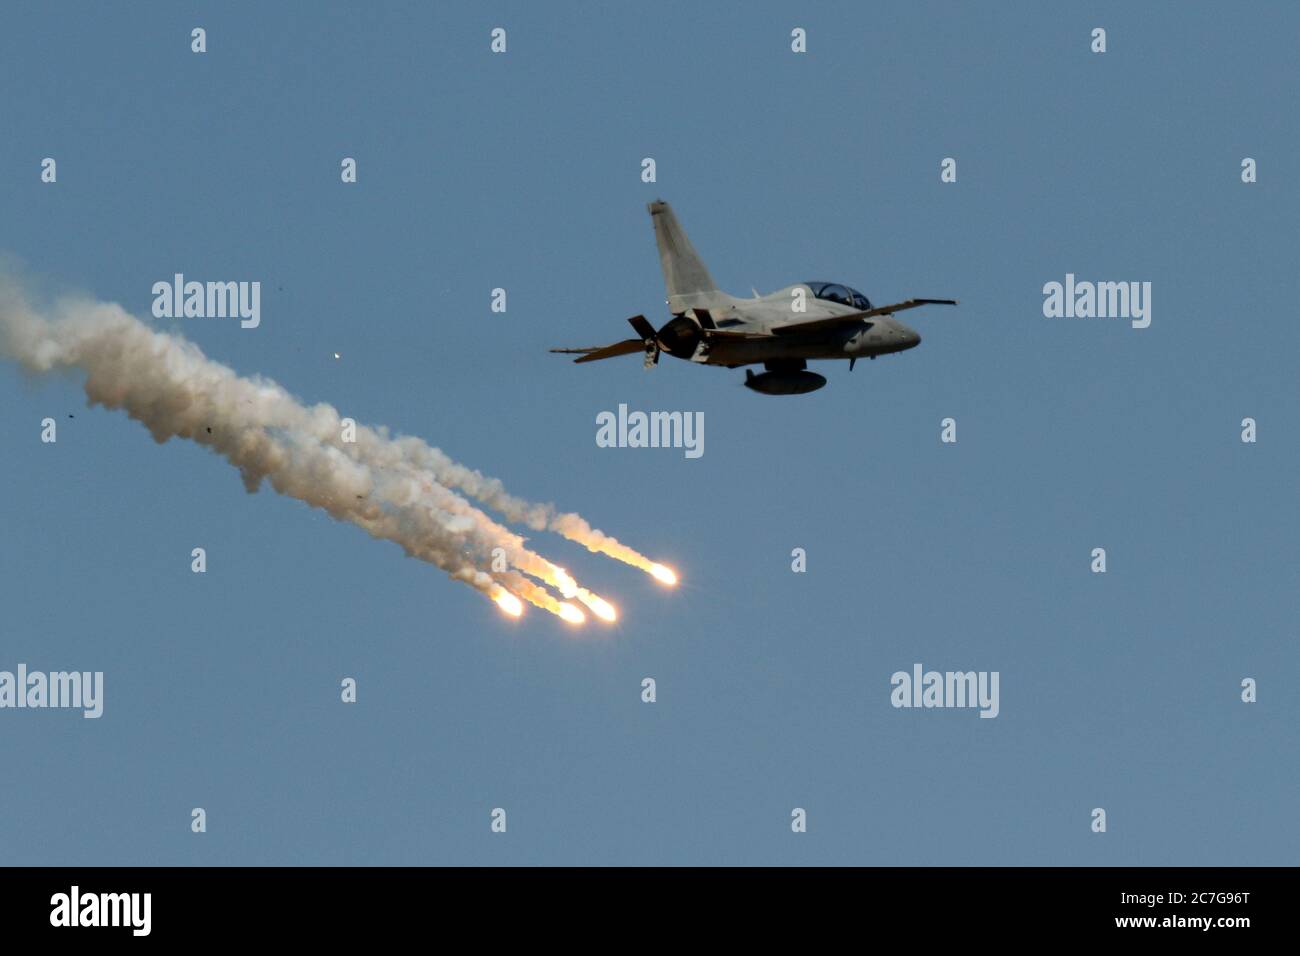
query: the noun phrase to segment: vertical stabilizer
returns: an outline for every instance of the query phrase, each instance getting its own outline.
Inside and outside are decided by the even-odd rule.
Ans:
[[[676,315],[696,306],[705,307],[717,304],[726,298],[717,288],[711,276],[678,221],[670,205],[660,199],[647,205],[652,218],[670,309]]]

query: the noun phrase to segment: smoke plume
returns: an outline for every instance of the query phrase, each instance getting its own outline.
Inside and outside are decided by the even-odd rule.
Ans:
[[[580,516],[510,495],[499,481],[463,465],[416,437],[391,435],[386,428],[353,424],[329,404],[305,405],[269,378],[243,376],[205,356],[195,344],[176,334],[155,331],[114,304],[71,298],[38,310],[11,279],[0,277],[0,352],[37,374],[74,369],[84,373],[88,402],[120,410],[142,423],[160,444],[176,436],[205,445],[237,468],[249,493],[265,484],[388,541],[490,597],[509,614],[520,613],[520,598],[576,624],[584,619],[573,598],[607,621],[615,618],[613,606],[577,583],[566,570],[527,547],[523,538],[470,502],[468,497],[499,513],[505,520],[538,531],[551,530],[588,548],[640,568],[671,584],[673,573],[593,527]]]

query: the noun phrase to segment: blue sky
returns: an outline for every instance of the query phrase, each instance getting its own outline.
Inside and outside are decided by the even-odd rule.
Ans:
[[[617,628],[573,630],[537,611],[514,623],[436,570],[271,490],[247,495],[234,468],[195,444],[154,441],[123,413],[88,408],[76,376],[36,380],[0,364],[1,668],[104,670],[105,715],[0,710],[0,766],[7,781],[0,858],[12,864],[1295,864],[1297,855],[1297,389],[1295,124],[1289,111],[1300,17],[1293,5],[874,4],[658,4],[264,5],[10,5],[3,16],[0,246],[43,288],[84,291],[193,338],[213,359],[436,445],[530,499],[554,502],[682,571],[676,592],[549,534],[533,542],[623,608]],[[645,202],[668,198],[719,284],[737,295],[815,277],[849,283],[881,303],[916,296],[960,298],[960,307],[908,313],[922,347],[872,363],[815,365],[831,382],[816,394],[781,400],[745,391],[741,372],[623,359],[577,368],[545,349],[623,339],[629,314],[668,319]],[[262,282],[262,325],[149,318],[152,284],[175,274]],[[1000,672],[1001,714],[892,709],[889,676],[913,666]],[[1043,318],[1042,286],[1071,272],[1083,279],[1152,282],[1152,324]],[[704,412],[706,451],[597,448],[595,417],[618,407]],[[341,157],[358,158],[358,183],[339,182]],[[357,704],[338,702],[342,677],[359,680]],[[494,26],[508,29],[508,53],[488,52]],[[38,441],[43,417],[59,420],[57,444]],[[1107,548],[1108,573],[1089,573],[1092,548]],[[208,833],[190,833],[190,808],[206,808]],[[939,443],[942,418],[958,420],[958,443]],[[489,832],[491,808],[507,809],[508,833]],[[808,30],[808,54],[789,52],[794,26]],[[1244,676],[1259,681],[1259,703],[1239,701]],[[58,183],[39,182],[44,156],[58,159]],[[189,572],[194,546],[208,549],[208,573]],[[958,182],[939,182],[942,158],[957,158]],[[808,810],[808,833],[791,833],[791,808]],[[1090,832],[1091,808],[1107,808],[1108,832]],[[190,52],[192,27],[207,29],[208,53]],[[509,293],[507,314],[488,311],[496,286]],[[1239,441],[1245,416],[1258,420],[1258,443]],[[1259,182],[1240,182],[1245,156],[1258,160]],[[640,702],[643,677],[657,679],[658,702]],[[1095,26],[1107,29],[1107,53],[1088,50]],[[658,183],[640,182],[645,156],[656,158]],[[790,572],[794,547],[807,549],[807,573]]]

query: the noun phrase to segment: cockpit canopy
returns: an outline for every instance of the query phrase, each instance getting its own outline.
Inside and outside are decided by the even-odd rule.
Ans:
[[[816,298],[836,302],[864,311],[873,308],[866,296],[856,290],[844,285],[817,281],[805,282]]]

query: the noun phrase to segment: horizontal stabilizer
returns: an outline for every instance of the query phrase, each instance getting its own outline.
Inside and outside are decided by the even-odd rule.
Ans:
[[[564,348],[550,349],[552,353],[573,354],[579,354],[582,356],[574,360],[577,364],[642,352],[645,347],[644,342],[639,339],[629,339],[608,346],[587,348]]]
[[[657,336],[654,326],[648,321],[644,315],[636,315],[627,320],[633,328],[641,337],[643,341],[653,342]]]

